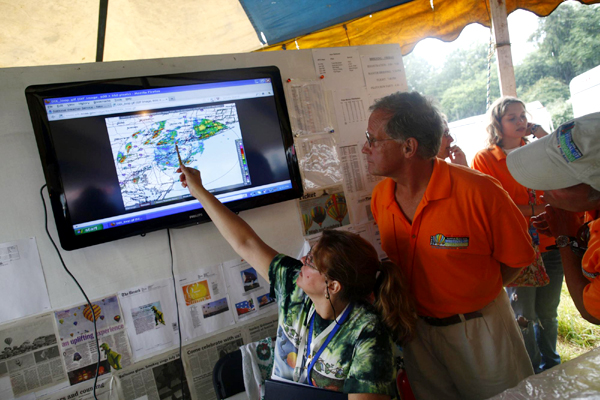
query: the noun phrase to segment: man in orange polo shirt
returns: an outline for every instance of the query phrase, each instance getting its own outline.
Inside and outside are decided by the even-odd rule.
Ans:
[[[560,249],[566,283],[575,305],[584,319],[595,324],[600,324],[600,220],[597,215],[600,208],[600,113],[593,113],[570,121],[562,125],[553,133],[514,151],[507,157],[507,166],[513,177],[521,184],[537,190],[544,190],[543,200],[549,204],[544,213],[536,217],[534,224],[539,231],[550,234],[557,239],[554,247]],[[582,227],[574,212],[588,211],[590,218]]]
[[[421,399],[481,399],[490,397],[516,385],[519,381],[534,373],[503,285],[513,280],[534,258],[526,223],[518,209],[495,179],[464,167],[449,164],[436,158],[443,131],[442,121],[438,111],[426,98],[414,92],[393,94],[380,100],[373,106],[368,125],[367,142],[363,147],[370,174],[387,177],[373,191],[371,208],[379,227],[383,247],[390,259],[399,265],[405,273],[415,299],[419,317],[416,338],[404,346],[405,366],[413,392]]]

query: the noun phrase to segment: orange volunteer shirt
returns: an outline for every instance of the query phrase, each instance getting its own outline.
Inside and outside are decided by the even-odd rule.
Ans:
[[[517,182],[510,173],[505,162],[507,157],[503,150],[499,146],[495,146],[491,149],[485,149],[478,152],[475,156],[473,161],[472,168],[495,178],[500,182],[502,186],[508,193],[511,199],[518,205],[529,205],[529,196],[526,188]],[[550,246],[555,244],[555,238],[543,235],[539,235],[540,240],[540,244],[539,248],[540,252],[547,252],[546,247]],[[539,197],[545,193],[538,190],[536,193],[536,204],[544,204]],[[523,216],[527,224],[529,224],[529,217]],[[526,144],[522,141],[522,145]]]
[[[466,313],[479,310],[494,300],[502,289],[500,262],[517,269],[526,266],[534,261],[534,252],[524,219],[518,209],[497,181],[490,177],[465,167],[452,165],[436,158],[432,176],[411,224],[404,215],[395,199],[395,182],[388,178],[378,184],[373,192],[371,208],[379,227],[383,249],[391,259],[404,270],[417,304],[417,311],[419,315],[443,318],[459,313]]]
[[[584,306],[589,313],[596,318],[600,319],[600,275],[592,276],[595,274],[600,274],[600,219],[597,219],[589,223],[590,231],[590,238],[587,251],[586,251],[582,260],[582,267],[584,274],[591,282],[584,289],[583,298]]]

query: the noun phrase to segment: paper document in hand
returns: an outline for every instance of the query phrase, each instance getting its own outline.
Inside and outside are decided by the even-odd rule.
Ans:
[[[133,351],[134,360],[138,361],[160,351],[179,344],[177,317],[177,311],[175,303],[173,281],[168,278],[152,284],[140,286],[123,291],[118,294],[132,351]]]
[[[234,319],[226,286],[224,280],[221,264],[209,267],[202,268],[194,272],[179,276],[177,293],[182,323],[182,337],[185,342],[192,339],[223,328],[234,323]]]
[[[0,292],[2,296],[0,303],[0,323],[34,314],[38,314],[51,309],[47,288],[35,238],[29,238],[0,244],[0,283]]]

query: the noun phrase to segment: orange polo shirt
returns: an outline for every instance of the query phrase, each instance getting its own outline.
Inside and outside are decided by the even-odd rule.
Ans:
[[[472,164],[472,168],[495,178],[500,182],[502,186],[508,193],[511,199],[518,205],[529,205],[529,197],[527,188],[517,182],[510,173],[507,167],[506,160],[507,156],[499,146],[495,146],[491,149],[485,149],[478,152],[475,156]],[[539,248],[540,252],[547,252],[546,247],[550,246],[555,244],[555,238],[543,235],[539,235],[540,240],[540,244]],[[539,197],[545,193],[538,190],[536,193],[536,204],[544,204]],[[529,224],[529,217],[523,216],[527,224]],[[526,145],[523,141],[521,145]]]
[[[535,258],[527,230],[527,226],[520,212],[496,180],[466,167],[452,165],[435,158],[432,176],[411,224],[404,215],[395,199],[395,182],[388,178],[378,184],[374,190],[371,205],[372,212],[379,227],[382,245],[389,258],[403,269],[415,298],[419,315],[441,318],[479,310],[495,299],[502,289],[500,262],[510,267],[520,268],[531,264]]]
[[[597,219],[589,223],[590,231],[590,238],[587,251],[586,251],[582,260],[582,269],[589,274],[583,274],[592,282],[584,288],[583,298],[584,306],[589,313],[596,318],[600,319],[600,275],[597,275],[594,279],[590,274],[595,274],[600,273],[600,219]]]

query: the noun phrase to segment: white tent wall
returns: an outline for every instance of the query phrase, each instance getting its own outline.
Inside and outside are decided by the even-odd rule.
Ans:
[[[311,50],[294,51],[238,54],[51,66],[3,69],[0,76],[0,167],[3,172],[0,176],[0,243],[30,237],[36,237],[45,274],[52,307],[59,308],[81,302],[82,296],[64,271],[44,230],[44,216],[39,190],[45,182],[24,94],[25,88],[30,85],[85,80],[270,65],[280,67],[283,79],[292,78],[314,79],[316,75]],[[150,233],[145,237],[138,236],[70,252],[61,251],[66,263],[92,299],[138,285],[170,277],[170,260],[166,230]],[[212,223],[172,231],[173,247],[175,255],[176,273],[183,273],[235,258],[235,253],[221,237]],[[279,251],[296,257],[303,244],[301,221],[295,200],[244,212],[242,216],[267,243]],[[398,45],[358,46],[359,54],[398,53]],[[51,235],[57,238],[53,217],[49,214]]]
[[[168,3],[152,0],[118,0],[109,2],[107,20],[104,61],[128,60],[244,52],[255,50],[261,46],[255,32],[238,0],[180,0]],[[11,67],[81,63],[95,61],[98,30],[99,0],[54,0],[46,2],[31,0],[7,0],[0,2],[0,68]]]

